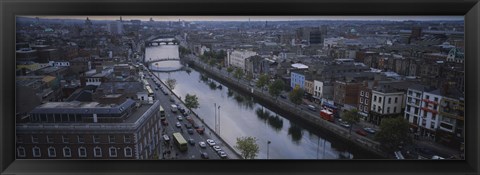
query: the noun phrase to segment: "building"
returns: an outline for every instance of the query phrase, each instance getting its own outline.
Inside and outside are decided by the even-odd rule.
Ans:
[[[439,125],[436,133],[436,137],[437,141],[443,144],[456,148],[460,148],[464,142],[465,132],[464,126],[465,122],[465,101],[462,95],[458,94],[456,95],[452,93],[443,97],[440,101],[439,109],[439,113],[441,116]]]
[[[435,89],[437,90],[429,91],[425,91],[423,92],[422,101],[420,109],[420,114],[421,118],[419,122],[419,131],[421,136],[426,136],[427,138],[431,138],[433,141],[435,138],[435,133],[439,125],[440,121],[439,108],[439,104],[443,97],[442,96],[439,89]]]
[[[363,120],[366,121],[368,120],[369,113],[370,113],[372,98],[372,91],[373,87],[377,84],[377,81],[363,81],[363,83],[359,88],[359,94],[357,108],[358,108],[358,112],[362,117]]]
[[[415,133],[417,130],[422,117],[420,111],[421,111],[422,99],[424,90],[425,91],[427,91],[428,87],[417,84],[413,84],[408,90],[406,96],[406,105],[404,114],[405,118],[411,125]]]
[[[91,70],[85,73],[86,74],[80,77],[81,86],[84,87],[89,85],[93,85],[98,86],[102,83],[108,81],[108,80],[114,78],[112,77],[113,73],[113,69],[112,68],[108,68],[104,69],[103,68],[102,66],[98,66],[95,70]]]
[[[159,100],[152,104],[140,103],[130,99],[124,99],[124,101],[118,104],[101,104],[97,102],[80,102],[76,101],[68,102],[51,102],[40,105],[31,111],[28,115],[17,121],[16,132],[16,157],[20,159],[150,159],[154,157],[160,142],[160,136],[159,131],[160,123]]]
[[[112,21],[107,24],[107,30],[110,34],[114,35],[118,35],[123,34],[123,25],[121,21]]]
[[[308,70],[301,70],[295,69],[297,70],[293,70],[290,72],[290,76],[291,80],[290,85],[291,89],[295,88],[297,86],[302,89],[305,89],[305,80],[311,77],[308,74]]]
[[[354,106],[356,107],[358,99],[359,89],[361,85],[361,83],[353,82],[339,81],[335,81],[333,85],[334,85],[334,91],[333,99],[336,105],[347,105]]]
[[[257,53],[253,51],[245,50],[236,50],[232,51],[228,51],[227,54],[227,65],[230,66],[242,69],[243,70],[245,70],[246,69],[245,64],[247,58],[253,56],[257,55]]]
[[[309,98],[313,96],[314,92],[314,81],[310,79],[306,79],[304,82],[304,84],[305,94],[306,92]]]
[[[326,81],[314,80],[314,92],[313,96],[314,100],[316,103],[320,103],[322,99],[327,99],[332,100],[333,98],[333,83]]]
[[[405,104],[405,90],[396,87],[395,88],[393,84],[387,83],[383,84],[380,84],[372,90],[372,97],[370,113],[368,121],[376,125],[380,125],[383,118],[388,117],[396,117],[402,114]]]

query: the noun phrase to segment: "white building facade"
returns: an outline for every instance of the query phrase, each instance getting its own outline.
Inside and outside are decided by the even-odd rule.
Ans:
[[[243,70],[245,70],[245,62],[246,58],[257,55],[257,53],[253,51],[243,50],[235,50],[231,52],[228,52],[227,57],[227,65],[242,69]]]
[[[442,101],[442,96],[435,92],[439,92],[439,90],[435,90],[437,91],[428,92],[424,92],[422,97],[422,101],[420,113],[421,119],[419,123],[420,133],[422,136],[426,136],[430,138],[434,139],[436,130],[439,126],[440,121],[439,108],[439,104],[441,99]]]
[[[415,126],[419,126],[421,115],[420,116],[422,100],[423,92],[424,91],[420,90],[409,88],[406,95],[406,105],[404,115],[405,119],[411,124]]]

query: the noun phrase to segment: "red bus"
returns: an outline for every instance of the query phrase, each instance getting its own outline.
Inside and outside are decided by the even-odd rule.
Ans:
[[[328,121],[333,122],[334,122],[334,118],[333,113],[329,111],[324,109],[325,110],[321,110],[320,113],[321,118],[322,118]]]

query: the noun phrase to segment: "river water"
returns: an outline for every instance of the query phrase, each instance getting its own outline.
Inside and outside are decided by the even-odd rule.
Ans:
[[[326,134],[315,128],[299,121],[292,120],[280,115],[256,102],[253,98],[241,93],[223,85],[193,69],[182,70],[170,72],[155,72],[164,82],[168,78],[176,79],[176,85],[173,92],[183,99],[188,94],[194,94],[199,98],[199,108],[193,110],[205,121],[205,123],[215,130],[215,112],[219,115],[220,121],[220,135],[229,145],[234,146],[236,143],[236,138],[244,136],[252,136],[257,138],[257,143],[260,149],[256,159],[267,159],[267,151],[269,159],[369,159],[375,157],[367,153],[346,143]],[[148,47],[146,50],[146,58],[159,59],[178,57],[178,46],[172,45],[160,45],[162,46]],[[181,67],[180,61],[162,61],[155,65],[159,68],[164,66],[169,69],[174,65]],[[219,84],[223,88],[218,88]]]

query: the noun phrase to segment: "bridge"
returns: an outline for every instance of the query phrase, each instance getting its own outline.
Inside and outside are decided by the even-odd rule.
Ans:
[[[154,62],[169,61],[176,60],[174,61],[178,60],[179,62],[180,58],[168,58],[156,59],[148,58],[147,60],[146,58],[144,63],[147,65],[149,65]]]
[[[159,34],[152,36],[145,40],[145,46],[154,46],[156,43],[156,45],[167,44],[165,45],[171,44],[178,45],[179,43],[179,41],[175,39],[176,33],[163,33]]]

